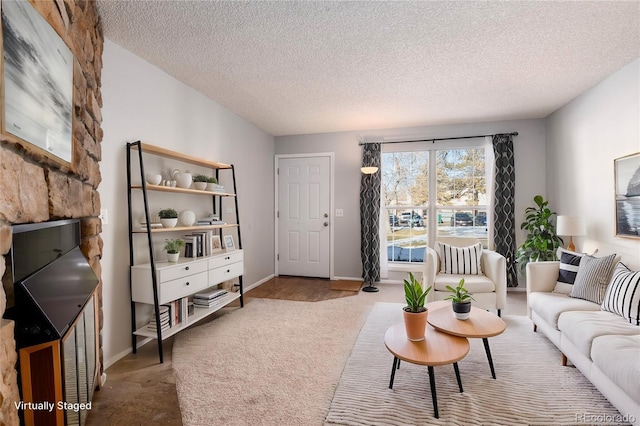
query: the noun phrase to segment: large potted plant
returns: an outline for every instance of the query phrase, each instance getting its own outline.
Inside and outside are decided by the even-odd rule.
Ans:
[[[471,308],[471,300],[475,300],[464,286],[464,278],[459,281],[458,285],[454,288],[448,285],[446,287],[450,292],[451,294],[443,300],[452,300],[452,308],[457,319],[462,320],[467,320],[470,314]]]
[[[521,272],[525,271],[526,264],[530,262],[557,260],[556,251],[563,244],[563,240],[557,236],[553,221],[553,217],[557,213],[548,208],[548,201],[545,201],[541,195],[535,195],[534,200],[536,207],[529,207],[525,209],[525,219],[519,228],[529,231],[526,239],[516,252],[516,261]]]
[[[179,258],[180,250],[186,243],[181,239],[169,239],[165,241],[164,250],[168,253],[168,262],[177,262]]]
[[[406,334],[408,339],[412,341],[420,341],[425,339],[425,334],[428,312],[427,308],[424,306],[426,298],[431,289],[431,285],[425,290],[419,281],[415,279],[414,275],[410,271],[409,276],[409,280],[405,279],[404,282],[405,298],[407,305],[403,309]]]

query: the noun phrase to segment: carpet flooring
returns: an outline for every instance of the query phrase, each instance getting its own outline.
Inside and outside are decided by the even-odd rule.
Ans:
[[[398,321],[399,309],[383,314],[380,308],[391,304],[371,302],[388,300],[389,295],[383,292],[363,297],[349,297],[313,303],[267,299],[254,299],[243,308],[229,313],[212,322],[186,330],[174,337],[173,358],[177,392],[184,425],[285,425],[356,424],[360,425],[439,424],[575,424],[578,412],[605,414],[618,412],[574,368],[560,367],[560,354],[543,336],[533,333],[528,318],[506,316],[507,330],[503,335],[490,339],[498,380],[491,379],[481,340],[472,340],[471,352],[460,364],[464,393],[458,393],[452,366],[436,367],[436,381],[441,421],[434,422],[426,369],[404,363],[396,376],[394,390],[387,389],[392,357],[385,349],[382,337],[388,325]],[[465,417],[457,417],[461,411]]]

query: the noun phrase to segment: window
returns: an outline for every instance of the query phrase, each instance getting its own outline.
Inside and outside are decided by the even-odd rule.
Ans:
[[[382,152],[382,181],[384,210],[386,219],[382,225],[386,228],[386,241],[387,261],[392,262],[423,262],[426,246],[439,239],[454,238],[479,238],[486,247],[487,237],[487,176],[484,146],[449,149],[432,149],[410,152]]]

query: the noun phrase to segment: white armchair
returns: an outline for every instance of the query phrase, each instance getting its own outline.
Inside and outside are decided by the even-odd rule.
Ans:
[[[465,286],[473,296],[472,305],[488,310],[495,310],[499,317],[506,306],[507,294],[506,261],[505,257],[495,251],[482,249],[481,264],[482,274],[476,275],[447,274],[440,272],[440,257],[436,250],[426,246],[424,268],[424,282],[426,286],[432,286],[432,290],[428,296],[428,301],[443,300],[451,293],[446,288],[447,284],[455,288],[461,278],[465,278]]]

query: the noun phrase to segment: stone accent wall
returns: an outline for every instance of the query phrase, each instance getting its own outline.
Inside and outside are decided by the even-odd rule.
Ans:
[[[103,39],[102,29],[95,2],[83,0],[52,0],[32,2],[33,6],[42,14],[68,45],[74,56],[73,162],[69,165],[46,157],[43,152],[28,144],[24,144],[7,134],[0,134],[0,255],[5,255],[11,246],[11,224],[38,222],[67,218],[81,218],[83,238],[81,248],[98,277],[101,277],[100,259],[102,254],[101,222],[98,217],[100,212],[100,197],[97,189],[101,179],[100,169],[102,133],[101,124],[102,95],[100,90],[101,82]],[[12,322],[3,320],[0,324],[0,425],[19,425],[18,414],[13,401],[19,401],[15,364],[17,359]],[[97,294],[100,309],[99,326],[102,331],[102,282],[99,283]],[[4,314],[6,303],[5,291],[0,288],[0,317]],[[0,256],[0,277],[5,273],[5,256]],[[104,360],[100,348],[100,364]]]

